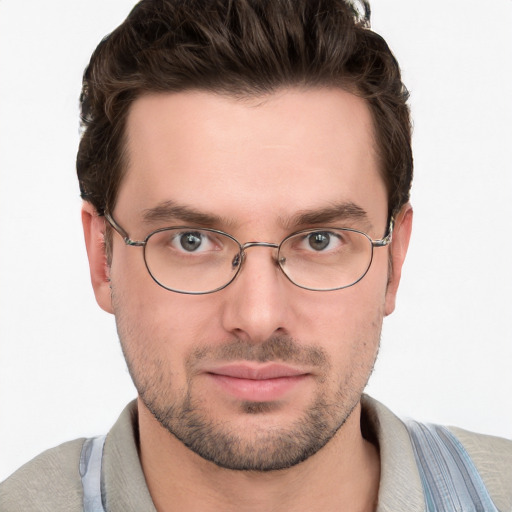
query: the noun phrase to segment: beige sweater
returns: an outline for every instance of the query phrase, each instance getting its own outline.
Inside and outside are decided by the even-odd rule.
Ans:
[[[83,510],[81,481],[79,471],[79,462],[83,439],[78,439],[48,450],[22,467],[0,485],[0,512],[79,512]],[[378,443],[381,457],[381,476],[377,512],[421,512],[425,510],[423,491],[408,432],[401,420],[379,402],[364,395],[363,400],[363,423],[365,432]],[[146,485],[137,450],[137,416],[136,403],[132,402],[126,408],[107,436],[103,457],[104,485],[106,493],[106,509],[110,512],[156,512]],[[512,512],[512,441],[468,432],[457,428],[449,428],[463,444],[478,469],[499,512]]]

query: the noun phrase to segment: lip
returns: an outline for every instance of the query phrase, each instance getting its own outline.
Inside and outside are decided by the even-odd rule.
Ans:
[[[272,363],[270,364],[262,365],[234,364],[222,366],[208,370],[208,373],[216,375],[221,375],[233,378],[255,380],[265,380],[289,377],[294,377],[307,374],[304,370],[281,364]]]
[[[268,402],[282,399],[308,378],[309,373],[301,369],[285,365],[272,363],[265,365],[234,364],[216,367],[205,372],[212,382],[224,392],[238,399],[257,402]]]

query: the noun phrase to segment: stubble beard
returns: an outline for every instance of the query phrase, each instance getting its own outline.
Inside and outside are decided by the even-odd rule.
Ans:
[[[334,394],[326,384],[331,366],[324,351],[316,347],[305,347],[288,337],[274,337],[261,344],[254,344],[237,339],[215,349],[203,348],[192,353],[188,359],[186,366],[191,369],[199,359],[230,361],[242,360],[263,362],[276,361],[292,364],[306,364],[322,370],[316,397],[300,418],[288,426],[256,426],[246,433],[238,431],[230,424],[209,414],[208,405],[194,394],[192,379],[188,379],[187,391],[180,394],[172,388],[171,378],[163,361],[150,359],[146,351],[141,351],[135,356],[123,343],[123,330],[118,321],[118,331],[129,370],[140,397],[146,407],[166,430],[199,456],[221,467],[232,470],[265,472],[285,469],[296,465],[313,455],[328,443],[347,420],[359,402],[364,388],[373,369],[375,358],[364,368],[356,368],[359,376],[355,377],[355,368],[345,375]],[[252,415],[266,415],[279,405],[272,402],[241,402],[239,414]]]
[[[318,451],[330,440],[346,420],[352,410],[342,419],[341,424],[336,424],[337,418],[332,409],[325,401],[317,400],[302,417],[287,428],[254,428],[245,436],[219,421],[214,421],[202,412],[203,407],[188,396],[185,401],[164,411],[147,402],[143,396],[142,400],[161,425],[195,453],[220,467],[232,470],[265,472],[285,469],[296,465],[305,460]],[[272,410],[274,404],[248,402],[240,404],[241,414],[262,415]]]

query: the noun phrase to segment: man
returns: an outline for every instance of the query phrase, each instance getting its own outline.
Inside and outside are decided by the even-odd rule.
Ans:
[[[1,510],[380,510],[510,510],[512,503],[512,442],[457,430],[402,423],[388,409],[362,394],[377,356],[382,319],[392,312],[411,231],[412,209],[408,202],[412,171],[407,95],[396,63],[385,42],[368,28],[369,8],[365,3],[362,14],[349,2],[307,0],[264,2],[144,1],[137,5],[125,23],[99,45],[85,74],[81,101],[84,130],[76,164],[84,203],[82,217],[94,291],[99,305],[115,316],[123,351],[139,395],[105,438],[69,442],[36,458],[4,483],[0,495]]]

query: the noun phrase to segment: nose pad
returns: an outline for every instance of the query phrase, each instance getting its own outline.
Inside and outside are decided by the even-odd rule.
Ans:
[[[278,261],[278,255],[277,255],[279,248],[277,244],[265,242],[248,242],[242,246],[241,252],[235,255],[232,261],[232,266],[233,270],[242,265],[247,256],[245,251],[250,248],[258,247],[263,248],[268,248],[272,250],[273,254],[272,258],[276,266],[278,267],[286,262],[286,258],[282,258]]]
[[[241,263],[241,254],[239,253],[237,254],[236,254],[232,261],[232,268],[234,269],[238,267]]]
[[[261,288],[268,278],[270,283],[275,282],[281,278],[284,272],[281,266],[286,260],[285,258],[278,261],[277,248],[274,244],[260,243],[251,243],[250,248],[256,248],[255,254],[248,254],[245,247],[241,253],[236,255],[232,261],[233,270],[240,276],[242,274],[248,274],[243,279],[244,281],[251,282],[253,287]],[[267,254],[268,249],[271,249],[271,254]],[[273,277],[271,268],[274,270]]]

